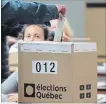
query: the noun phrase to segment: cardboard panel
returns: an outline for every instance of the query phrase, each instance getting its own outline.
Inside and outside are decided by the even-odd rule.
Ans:
[[[86,36],[87,38],[91,38],[91,41],[93,41],[97,42],[97,46],[99,46],[97,48],[99,57],[100,56],[106,56],[106,8],[86,8],[85,15],[86,16],[85,21]]]

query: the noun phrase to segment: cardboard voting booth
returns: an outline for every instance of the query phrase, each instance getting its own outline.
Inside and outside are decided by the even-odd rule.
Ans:
[[[18,52],[12,52],[14,53],[9,53],[9,66],[10,72],[18,71]]]
[[[18,63],[19,73],[19,85],[18,89],[19,97],[19,102],[21,102],[26,103],[24,102],[33,103],[96,103],[97,101],[97,60],[96,43],[82,42],[65,42],[67,43],[61,42],[36,42],[32,43],[19,43]]]

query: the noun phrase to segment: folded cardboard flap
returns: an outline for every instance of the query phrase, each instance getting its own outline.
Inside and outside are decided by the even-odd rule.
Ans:
[[[71,53],[73,51],[76,52],[85,52],[86,51],[87,52],[92,51],[90,52],[95,51],[96,51],[96,43],[92,42],[30,42],[26,43],[28,42],[22,42],[24,43],[20,43],[21,48],[20,46],[19,51],[26,52],[43,52],[58,53]],[[72,49],[72,45],[74,47],[72,51]]]
[[[14,65],[12,66],[17,65],[18,65],[18,52],[12,52],[14,53],[9,53],[9,65]]]
[[[11,73],[16,72],[14,71],[18,71],[18,65],[14,66],[12,65],[8,67],[10,68],[9,69]]]

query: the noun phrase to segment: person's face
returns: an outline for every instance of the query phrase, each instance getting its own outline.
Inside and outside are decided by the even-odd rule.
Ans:
[[[44,41],[44,30],[40,27],[36,25],[32,25],[28,26],[25,30],[24,35],[24,41]]]

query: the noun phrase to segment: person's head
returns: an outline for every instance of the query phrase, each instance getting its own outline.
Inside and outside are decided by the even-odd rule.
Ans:
[[[22,28],[23,40],[26,41],[43,41],[48,39],[48,28],[44,25],[36,24],[38,25],[32,24],[30,25],[24,25],[23,30]]]

